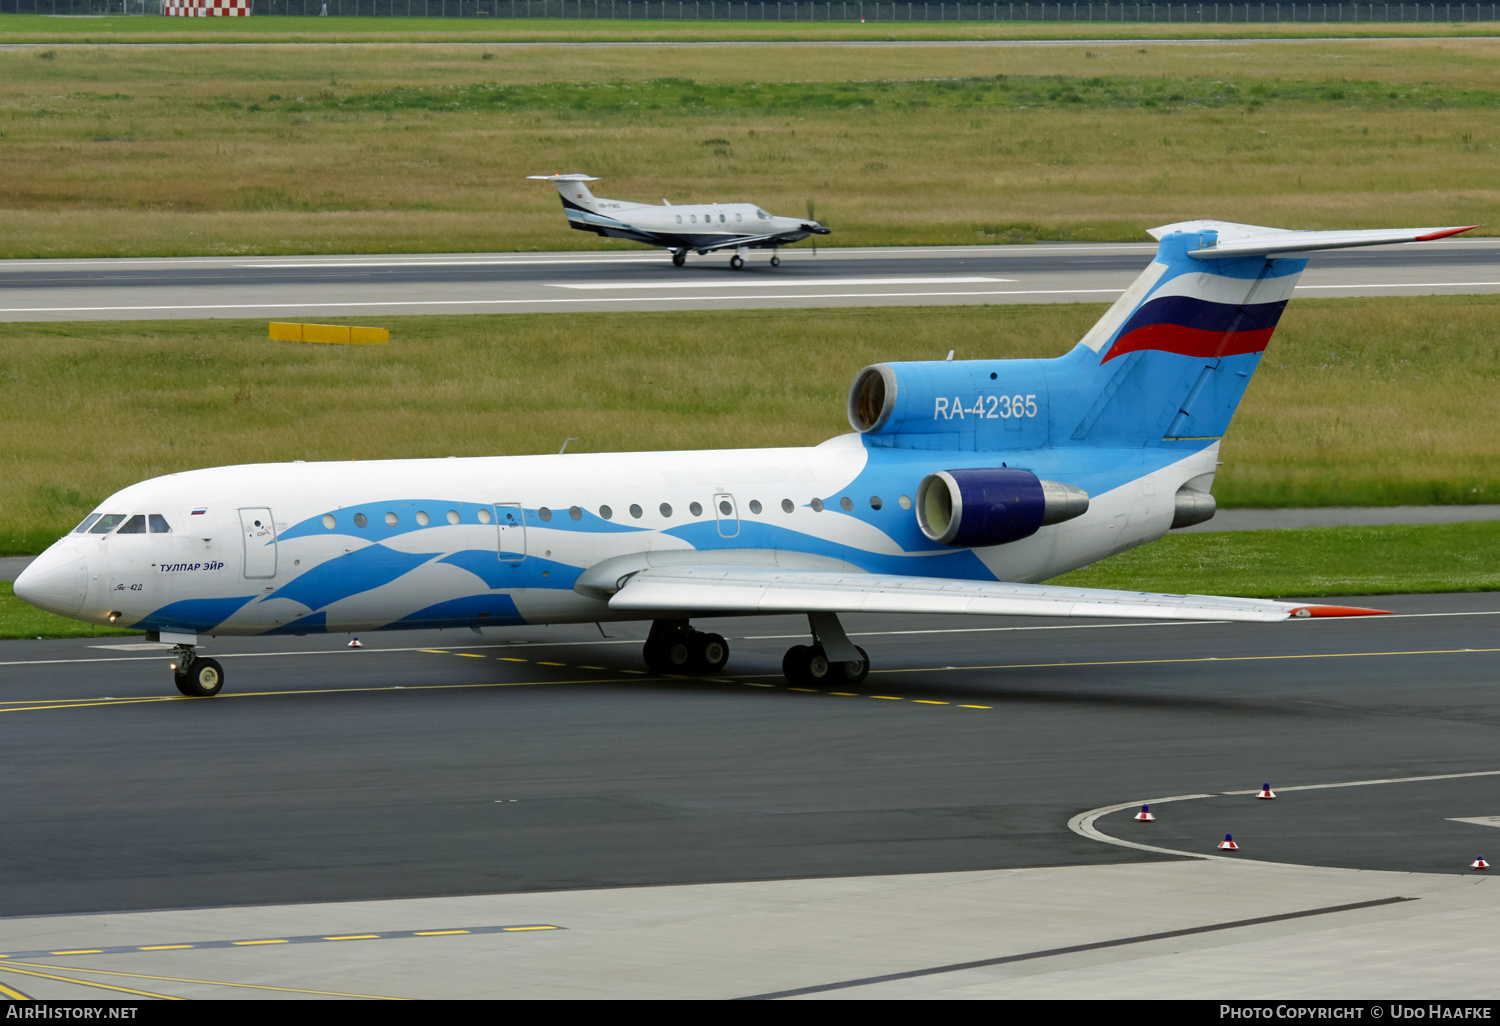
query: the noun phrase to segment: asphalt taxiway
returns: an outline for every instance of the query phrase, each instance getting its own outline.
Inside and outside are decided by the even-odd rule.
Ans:
[[[1303,951],[1329,994],[1371,976],[1371,965],[1316,940],[1335,930],[1388,953],[1406,944],[1411,967],[1443,961],[1459,995],[1495,989],[1465,951],[1494,925],[1495,896],[1467,866],[1493,838],[1500,809],[1500,602],[1482,595],[1387,596],[1366,601],[1399,616],[1262,625],[848,617],[877,670],[858,688],[793,689],[776,673],[781,652],[806,630],[794,617],[717,621],[734,651],[725,675],[711,679],[659,678],[640,672],[638,624],[590,626],[366,636],[353,652],[341,637],[216,640],[207,649],[228,671],[223,697],[181,700],[170,688],[163,652],[127,638],[0,643],[0,741],[8,771],[0,795],[0,982],[41,994],[81,987],[21,971],[78,977],[87,968],[201,981],[143,988],[196,994],[235,983],[393,996],[595,994],[746,996],[816,988],[808,996],[1026,992],[1057,973],[1084,972],[1083,991],[1118,985],[1126,961],[1161,959],[1136,993],[1167,986],[1186,959],[1208,960],[1200,985],[1227,994],[1249,945],[1271,962]],[[1131,805],[1167,799],[1150,827],[1129,820]],[[1212,858],[1226,831],[1242,845],[1236,863]],[[1379,978],[1426,997],[1410,970]],[[1272,803],[1246,795],[1268,780],[1281,795]]]
[[[1110,302],[1150,263],[1155,244],[1050,244],[849,249],[793,247],[782,251],[782,267],[770,268],[765,253],[753,252],[742,271],[730,271],[725,254],[689,258],[687,266],[674,269],[664,252],[641,249],[594,252],[0,261],[0,321],[25,321],[202,318],[299,318],[470,313],[798,308],[850,306]],[[1500,291],[1500,239],[1478,238],[1318,254],[1296,289],[1300,296],[1488,294]]]

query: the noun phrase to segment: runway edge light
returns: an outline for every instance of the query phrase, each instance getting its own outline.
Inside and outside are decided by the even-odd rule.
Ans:
[[[1134,820],[1138,822],[1154,822],[1155,818],[1154,813],[1150,812],[1149,805],[1143,805],[1140,811],[1135,815]]]
[[[1226,833],[1224,840],[1217,845],[1218,850],[1235,851],[1239,850],[1239,846],[1234,841],[1231,834]]]
[[[1277,797],[1270,787],[1269,782],[1266,782],[1256,796],[1258,799],[1271,800]]]
[[[1489,870],[1489,865],[1482,856],[1476,858],[1469,868],[1472,870]]]
[[[363,646],[358,637],[353,637],[348,643],[347,648],[362,648]]]

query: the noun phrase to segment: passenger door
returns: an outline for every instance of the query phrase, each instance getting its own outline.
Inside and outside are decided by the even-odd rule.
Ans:
[[[526,531],[523,506],[519,503],[496,503],[495,507],[498,536],[498,554],[501,561],[513,564],[517,564],[526,558]]]
[[[242,535],[244,542],[244,552],[243,577],[251,579],[272,579],[277,573],[277,544],[274,524],[270,508],[242,508],[238,510],[242,528]]]

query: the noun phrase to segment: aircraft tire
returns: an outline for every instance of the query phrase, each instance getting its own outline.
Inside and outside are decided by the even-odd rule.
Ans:
[[[731,258],[729,265],[731,269],[738,270],[743,269],[745,261],[737,255],[736,255]]]
[[[836,664],[831,663],[828,659],[822,645],[809,647],[804,659],[803,680],[808,683],[822,683],[830,679],[836,668]]]
[[[221,692],[224,682],[224,674],[221,666],[215,659],[196,659],[186,668],[186,672],[174,674],[174,682],[179,692],[188,697],[211,697]]]
[[[642,655],[644,663],[652,673],[661,674],[670,672],[670,664],[666,661],[665,645],[649,640],[643,646]]]
[[[694,637],[694,651],[696,667],[700,672],[715,673],[720,671],[729,659],[729,646],[722,636],[715,633],[700,633]]]
[[[789,649],[784,655],[782,665],[783,674],[790,683],[797,684],[803,682],[803,674],[806,654],[809,650],[809,646],[797,645]]]
[[[859,684],[866,679],[870,671],[870,661],[867,653],[863,648],[855,646],[860,656],[858,660],[845,662],[837,665],[845,684]]]
[[[780,267],[781,261],[778,255],[773,254],[769,262],[771,267]]]
[[[672,262],[675,267],[681,267],[685,265],[686,256],[685,252],[673,252],[672,257]]]

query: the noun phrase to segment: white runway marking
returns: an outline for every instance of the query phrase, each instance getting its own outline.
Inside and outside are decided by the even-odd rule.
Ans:
[[[1275,863],[1234,856],[1227,856],[1165,848],[1122,839],[1104,833],[1094,825],[1098,819],[1111,813],[1148,805],[1154,806],[1175,802],[1226,796],[1249,796],[1258,794],[1258,789],[1253,789],[1162,797],[1119,803],[1082,813],[1069,820],[1068,826],[1073,832],[1093,840],[1124,847],[1197,859],[1255,863],[1271,865]],[[1500,776],[1500,770],[1490,770],[1458,773],[1374,779],[1308,785],[1278,786],[1275,791],[1281,793],[1415,782]]]
[[[295,310],[439,307],[487,307],[613,303],[627,302],[623,297],[570,297],[553,299],[462,299],[407,301],[373,301],[251,303],[0,308],[0,314],[19,313],[71,313],[153,311]],[[778,294],[774,295],[656,296],[633,297],[629,302],[693,302],[754,299],[761,300],[860,299],[947,297],[1107,295],[1118,296],[1126,290],[1119,288],[1064,289],[830,293]],[[1398,283],[1297,286],[1297,291],[1321,289],[1386,289],[1488,287],[1500,286],[1498,282]]]
[[[963,277],[900,277],[878,278],[815,279],[804,282],[794,282],[771,280],[753,280],[729,282],[718,281],[569,283],[549,283],[549,287],[585,290],[644,289],[790,287],[804,285],[812,287],[875,285],[973,284],[1015,282],[1015,279],[979,276]]]
[[[535,259],[513,258],[473,259],[335,261],[236,264],[231,266],[244,268],[265,269],[353,268],[377,267],[485,266],[517,266],[607,264],[662,264],[661,257],[644,257],[624,258],[616,256],[600,256],[560,259]]]

